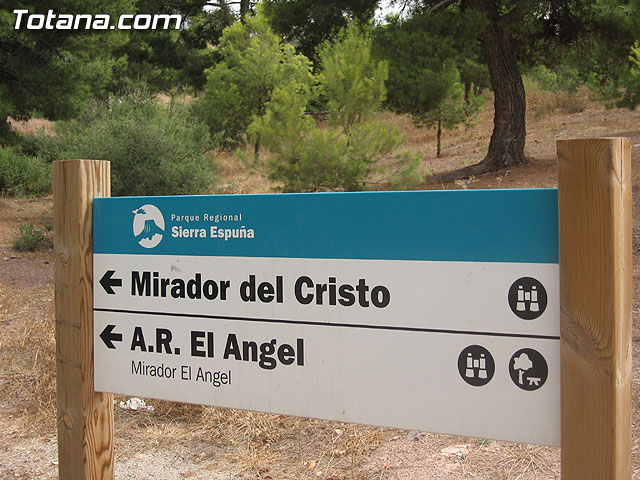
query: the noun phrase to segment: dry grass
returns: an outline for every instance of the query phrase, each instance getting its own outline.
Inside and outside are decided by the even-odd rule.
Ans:
[[[368,455],[379,446],[387,430],[373,427],[350,425],[326,421],[222,408],[180,404],[169,402],[148,400],[156,409],[154,413],[116,410],[117,457],[125,459],[137,455],[141,452],[153,452],[168,448],[182,447],[195,459],[217,459],[218,468],[231,468],[248,478],[281,478],[284,469],[292,475],[284,478],[314,479],[321,478],[348,479],[365,478],[363,465]]]
[[[579,113],[586,111],[601,110],[603,106],[593,99],[591,94],[587,87],[584,86],[579,88],[576,92],[568,92],[564,91],[554,92],[542,91],[535,89],[528,89],[527,96],[528,121],[535,121],[555,114],[559,114],[564,116]]]
[[[53,135],[55,132],[55,123],[46,119],[38,118],[33,118],[27,121],[19,121],[9,118],[9,122],[13,130],[20,135],[25,135],[43,132],[48,135]]]
[[[33,288],[13,288],[0,284],[0,320],[2,327],[2,335],[0,339],[0,360],[3,372],[0,376],[0,387],[3,397],[12,400],[14,408],[13,428],[9,435],[30,435],[34,430],[51,432],[55,425],[55,329],[53,321],[53,292],[51,286],[43,290],[40,286]]]
[[[273,192],[277,185],[269,180],[257,169],[251,163],[252,154],[247,146],[241,155],[234,151],[215,150],[209,151],[206,155],[210,158],[218,180],[216,184],[210,193],[235,194],[243,193],[245,194],[266,193]],[[268,153],[262,153],[261,157],[264,161],[267,157]]]
[[[520,480],[526,477],[531,478],[545,478],[554,473],[554,469],[549,463],[546,454],[549,449],[542,446],[513,444],[506,447],[504,455],[497,467],[499,474],[498,478],[506,480]]]

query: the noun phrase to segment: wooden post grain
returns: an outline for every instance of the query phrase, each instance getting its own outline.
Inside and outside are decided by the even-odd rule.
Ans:
[[[631,206],[631,157],[629,140],[622,138],[559,141],[557,145],[559,177],[559,228],[562,390],[562,480],[631,480],[631,330],[632,261],[631,234],[632,225]]]
[[[59,474],[60,480],[113,479],[114,442],[113,427],[113,395],[93,392],[93,279],[92,210],[93,197],[110,196],[110,171],[109,162],[88,160],[68,160],[54,163],[54,217],[56,344],[57,370],[57,415]]]

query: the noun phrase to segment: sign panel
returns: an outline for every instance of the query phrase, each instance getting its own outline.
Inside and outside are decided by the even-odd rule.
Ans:
[[[462,191],[99,198],[94,202],[94,264],[95,390],[178,401],[395,427],[553,445],[560,443],[560,379],[557,190],[551,190]]]

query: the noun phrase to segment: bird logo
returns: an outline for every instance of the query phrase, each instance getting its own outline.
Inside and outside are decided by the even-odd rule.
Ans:
[[[154,248],[162,241],[165,229],[165,223],[164,218],[160,210],[153,205],[148,204],[140,207],[132,211],[134,215],[133,222],[133,233],[134,237],[143,248]]]

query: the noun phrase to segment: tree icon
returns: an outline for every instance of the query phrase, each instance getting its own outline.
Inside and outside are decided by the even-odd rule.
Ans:
[[[518,371],[518,381],[520,385],[524,385],[524,380],[523,375],[525,371],[529,370],[533,367],[533,363],[527,354],[523,352],[519,356],[514,359],[513,369]]]
[[[529,348],[524,348],[515,352],[511,357],[509,364],[509,375],[516,386],[525,391],[533,391],[542,387],[547,379],[549,372],[549,367],[543,355],[536,350]]]

